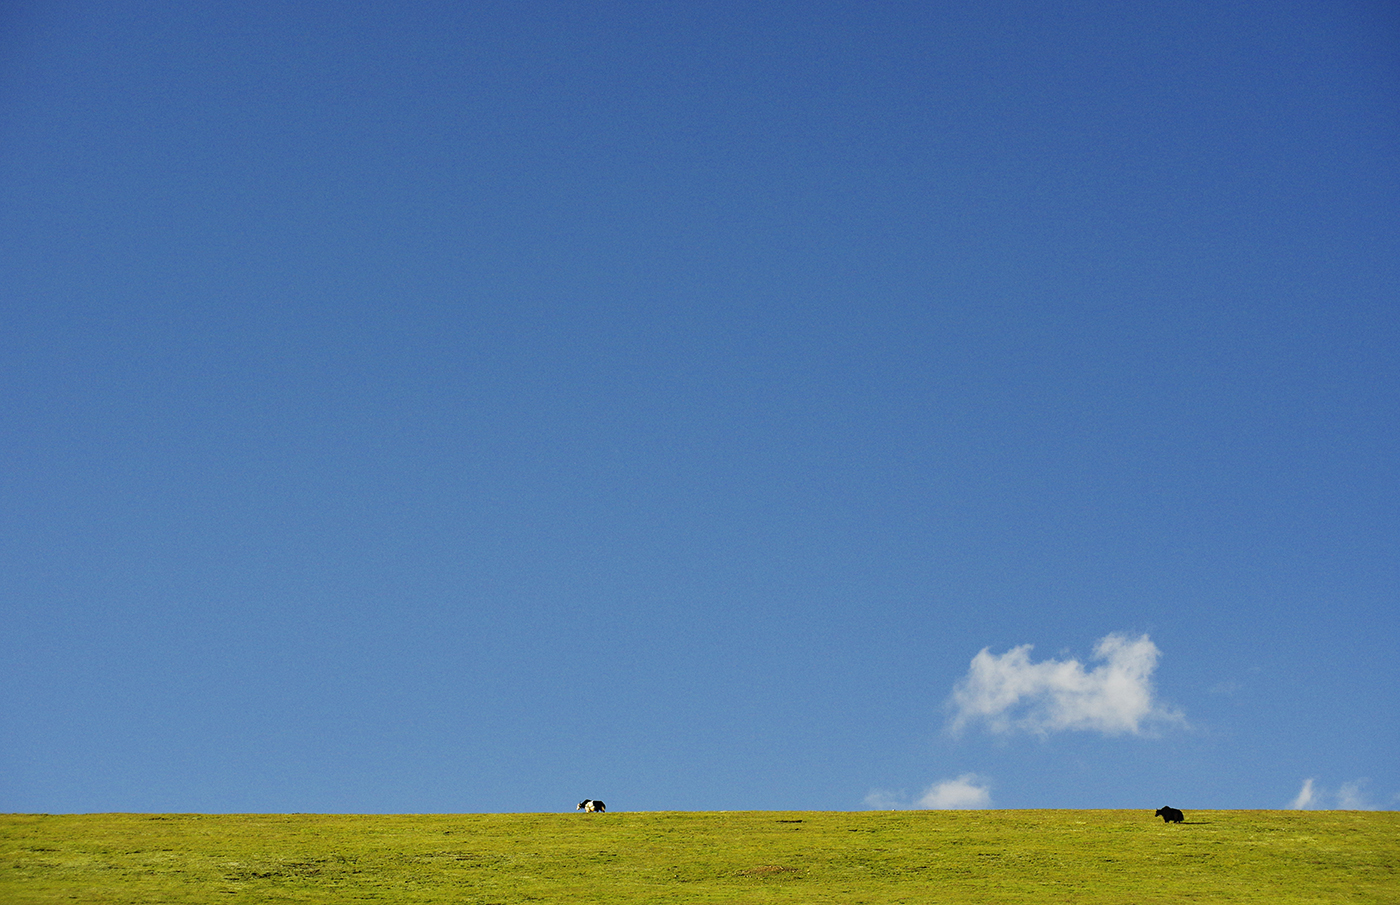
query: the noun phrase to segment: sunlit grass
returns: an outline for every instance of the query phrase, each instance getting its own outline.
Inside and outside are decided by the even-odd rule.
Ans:
[[[1102,903],[1208,902],[1271,903],[1400,902],[1400,815],[1396,812],[1188,811],[1186,824],[1169,826],[1143,811],[787,812],[377,816],[279,815],[0,815],[0,901],[12,905],[54,902],[131,903],[553,902],[900,903],[1045,902]]]

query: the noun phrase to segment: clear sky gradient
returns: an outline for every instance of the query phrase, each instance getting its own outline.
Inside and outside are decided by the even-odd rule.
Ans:
[[[659,2],[10,2],[0,14],[0,811],[555,811],[598,797],[617,810],[920,807],[1400,807],[1400,12],[1393,3]]]

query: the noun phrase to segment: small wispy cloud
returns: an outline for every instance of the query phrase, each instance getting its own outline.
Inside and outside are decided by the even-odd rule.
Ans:
[[[984,723],[993,733],[1006,734],[1020,731],[1038,734],[1070,730],[1095,731],[1110,735],[1147,733],[1155,725],[1185,723],[1182,713],[1157,701],[1151,679],[1161,653],[1147,635],[1110,634],[1097,642],[1092,659],[1101,662],[1089,670],[1076,659],[1031,662],[1032,645],[1023,645],[997,656],[986,647],[972,659],[968,674],[957,684],[947,705],[954,712],[947,727],[956,735],[972,723]]]
[[[865,796],[864,803],[867,808],[874,810],[895,810],[910,807],[905,801],[902,794],[894,793],[887,790],[874,789]]]
[[[1300,809],[1374,810],[1378,807],[1372,803],[1365,790],[1368,783],[1366,778],[1344,783],[1334,792],[1317,787],[1313,778],[1304,779],[1301,789],[1298,794],[1289,805],[1289,809]]]
[[[1311,777],[1304,780],[1303,784],[1298,794],[1289,806],[1290,809],[1307,809],[1311,807],[1315,799],[1314,781]]]
[[[941,810],[970,809],[984,809],[992,806],[989,782],[975,773],[967,773],[952,779],[944,780],[927,787],[918,798],[910,802],[903,793],[894,793],[884,790],[874,790],[866,796],[865,803],[868,808],[880,810],[918,809]]]
[[[1344,783],[1339,789],[1337,795],[1337,805],[1340,810],[1370,810],[1375,808],[1370,803],[1363,789],[1365,783],[1364,779],[1359,781]]]

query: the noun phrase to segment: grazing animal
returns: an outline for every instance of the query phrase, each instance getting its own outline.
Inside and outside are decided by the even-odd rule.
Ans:
[[[1166,824],[1171,822],[1180,823],[1184,821],[1184,815],[1182,811],[1170,807],[1164,806],[1155,812],[1154,816],[1161,816]]]
[[[603,812],[607,809],[603,801],[589,799],[579,803],[576,810],[582,810],[589,813],[598,812]]]

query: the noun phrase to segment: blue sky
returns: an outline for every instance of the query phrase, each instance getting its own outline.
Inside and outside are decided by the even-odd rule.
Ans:
[[[8,4],[0,27],[0,811],[552,812],[594,796],[616,810],[941,807],[1395,808],[1400,802],[1400,93],[1400,15],[1386,2],[1080,3],[136,3]]]

